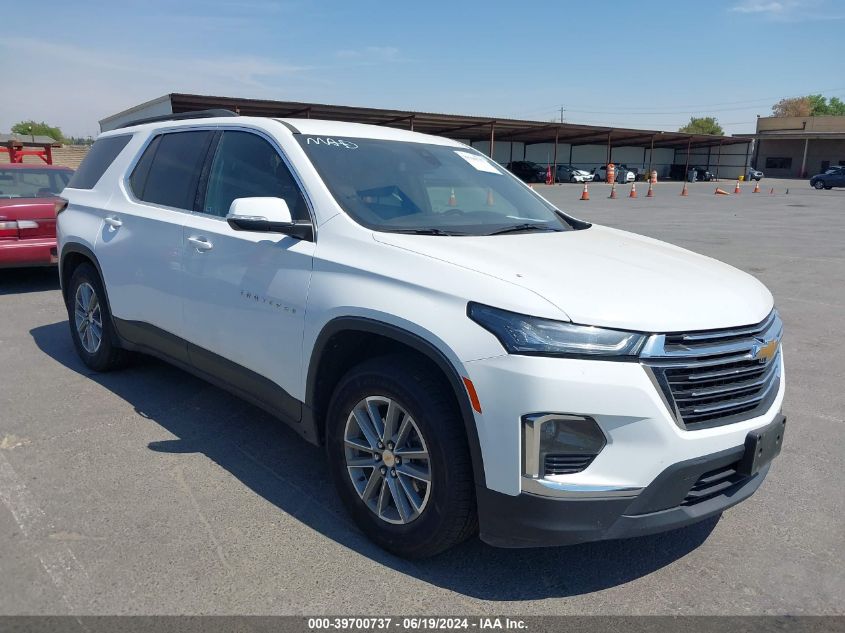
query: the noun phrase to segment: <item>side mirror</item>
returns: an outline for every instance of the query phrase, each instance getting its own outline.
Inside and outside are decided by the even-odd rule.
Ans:
[[[280,198],[268,197],[237,198],[231,203],[229,211],[226,217],[228,223],[234,230],[242,231],[283,233],[299,239],[313,241],[313,227],[310,222],[294,222],[286,201]]]

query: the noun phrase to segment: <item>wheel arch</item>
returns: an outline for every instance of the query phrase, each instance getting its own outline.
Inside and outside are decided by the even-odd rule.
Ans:
[[[471,456],[474,478],[477,485],[485,485],[483,461],[473,410],[461,376],[451,361],[435,345],[421,337],[398,326],[366,317],[349,317],[336,317],[325,325],[318,336],[313,347],[307,371],[303,423],[313,425],[318,442],[323,443],[325,435],[326,412],[331,395],[338,381],[349,369],[363,360],[398,351],[412,354],[426,361],[447,383],[461,414]]]
[[[60,285],[63,299],[66,306],[68,299],[68,287],[74,271],[80,264],[89,263],[94,267],[100,279],[104,295],[103,299],[112,323],[112,330],[117,337],[117,330],[114,323],[104,276],[99,262],[93,251],[88,247],[82,244],[72,242],[64,245],[58,262]],[[121,345],[121,341],[116,341],[117,345]]]
[[[82,263],[89,263],[93,265],[97,271],[101,281],[103,281],[102,271],[98,261],[92,250],[84,245],[76,243],[66,243],[63,248],[58,263],[58,268],[60,283],[63,299],[67,302],[68,285],[75,269]]]

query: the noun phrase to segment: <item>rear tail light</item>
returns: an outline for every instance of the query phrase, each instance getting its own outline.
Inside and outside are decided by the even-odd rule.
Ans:
[[[18,228],[18,221],[6,221],[0,220],[0,239],[16,239],[19,237]]]
[[[68,207],[68,200],[61,197],[57,197],[55,203],[55,212],[57,216]]]

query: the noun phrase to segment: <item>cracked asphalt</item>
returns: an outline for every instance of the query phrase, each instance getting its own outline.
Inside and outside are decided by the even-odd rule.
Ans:
[[[790,419],[784,449],[760,490],[748,501],[707,522],[675,532],[630,540],[542,550],[497,550],[474,539],[435,559],[411,563],[388,555],[370,544],[346,519],[329,481],[322,453],[254,407],[179,370],[147,358],[121,372],[92,375],[74,355],[54,270],[0,270],[0,614],[486,614],[845,614],[845,467],[845,190],[812,191],[805,182],[763,180],[763,193],[716,197],[711,183],[692,184],[689,197],[679,197],[680,183],[659,183],[655,199],[624,197],[609,201],[606,184],[592,186],[590,202],[579,202],[579,185],[539,186],[537,191],[579,217],[662,239],[725,261],[758,276],[773,291],[786,328],[784,343],[788,387],[785,412]]]

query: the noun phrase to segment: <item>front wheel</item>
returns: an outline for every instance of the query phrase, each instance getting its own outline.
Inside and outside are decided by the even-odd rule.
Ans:
[[[341,499],[357,525],[371,540],[392,553],[409,558],[425,558],[444,551],[469,537],[477,527],[472,469],[463,421],[450,395],[450,388],[446,381],[424,365],[406,361],[397,355],[369,360],[351,370],[340,382],[332,398],[327,417],[327,449],[331,473]]]
[[[823,181],[819,180],[814,183],[814,188],[818,190],[821,190],[825,188],[825,185]]]

